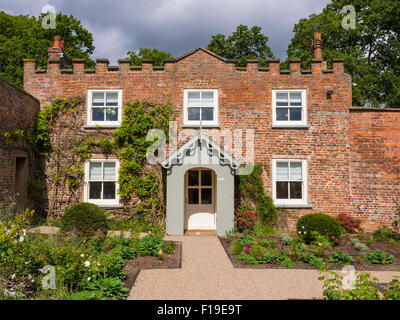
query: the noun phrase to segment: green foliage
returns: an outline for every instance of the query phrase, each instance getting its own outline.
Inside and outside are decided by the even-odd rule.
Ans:
[[[43,68],[47,67],[48,48],[52,47],[54,36],[59,34],[65,42],[65,52],[69,58],[84,58],[89,67],[94,66],[94,62],[90,59],[90,55],[94,52],[93,38],[90,32],[83,28],[80,21],[71,15],[69,16],[59,13],[56,16],[56,29],[44,29],[41,24],[42,16],[38,18],[33,16],[23,15],[15,16],[4,12],[0,12],[0,74],[17,85],[23,88],[23,59],[27,58],[36,59],[39,67]]]
[[[267,36],[261,33],[261,27],[257,26],[250,27],[243,25],[239,25],[233,33],[226,38],[224,34],[218,34],[213,36],[207,48],[220,56],[231,59],[238,59],[237,65],[243,67],[247,65],[247,59],[258,59],[260,66],[267,66],[267,59],[275,57],[267,44],[269,39]]]
[[[245,245],[244,250],[237,258],[238,260],[242,260],[246,262],[246,263],[250,265],[255,264],[276,264],[281,265],[288,268],[292,268],[294,264],[292,260],[284,250],[280,249],[275,249],[267,251],[262,245],[258,244],[248,244],[250,245]]]
[[[389,282],[387,290],[385,293],[385,298],[391,300],[400,300],[400,277],[398,276],[396,276]]]
[[[135,100],[134,102],[128,102],[124,107],[124,117],[120,127],[115,130],[114,135],[114,142],[117,149],[117,154],[121,160],[121,165],[119,171],[119,181],[120,189],[119,193],[122,198],[129,199],[137,197],[141,200],[135,209],[136,211],[144,216],[151,214],[154,221],[156,221],[158,215],[163,211],[163,205],[161,201],[162,190],[160,182],[160,178],[156,176],[154,172],[145,169],[146,156],[149,148],[155,141],[148,141],[146,137],[149,130],[154,128],[158,128],[162,129],[168,138],[169,121],[172,120],[172,112],[170,104],[162,105]]]
[[[306,242],[311,242],[315,240],[312,231],[317,231],[319,234],[324,236],[337,242],[339,242],[341,237],[342,231],[343,230],[340,224],[333,218],[325,214],[321,213],[314,213],[305,215],[298,219],[296,227],[299,234]]]
[[[115,299],[125,299],[129,291],[129,289],[125,287],[122,281],[118,278],[102,278],[88,282],[87,287],[86,285],[87,290],[88,290],[100,293],[104,297]]]
[[[382,241],[386,241],[390,239],[399,240],[400,240],[400,234],[395,231],[387,226],[385,225],[383,225],[374,231],[373,235],[374,239]]]
[[[293,238],[291,237],[286,233],[281,233],[280,236],[279,236],[283,244],[288,245],[289,245],[293,242]]]
[[[143,65],[142,64],[142,60],[145,59],[152,59],[153,61],[153,65],[156,66],[163,66],[164,64],[164,60],[167,59],[172,59],[174,58],[170,53],[158,50],[159,49],[151,48],[142,48],[142,46],[137,54],[135,51],[127,51],[128,59],[130,59],[132,65],[137,66]]]
[[[300,253],[298,257],[299,260],[310,265],[318,268],[319,270],[324,264],[324,260],[320,258],[319,258],[312,253],[308,252],[303,252],[305,253]]]
[[[140,255],[151,255],[156,256],[161,255],[165,247],[165,244],[162,238],[156,236],[152,234],[149,234],[144,237],[140,239],[138,245],[137,250]]]
[[[237,193],[236,198],[240,199],[241,203],[247,203],[256,209],[257,220],[259,220],[265,224],[265,225],[272,226],[275,224],[277,217],[277,212],[273,202],[272,198],[266,194],[262,177],[262,169],[265,165],[259,163],[254,165],[254,169],[252,173],[248,175],[240,175],[236,176],[238,184],[236,190]]]
[[[92,235],[97,232],[107,232],[107,219],[104,213],[97,205],[89,203],[82,202],[82,203],[72,205],[64,214],[61,219],[61,230],[65,232],[66,231],[72,231],[76,230],[79,234],[85,236]]]
[[[348,253],[343,253],[345,252],[337,251],[339,252],[334,252],[330,255],[329,260],[331,262],[337,264],[348,264],[355,261],[354,260]]]
[[[300,19],[293,29],[294,35],[288,47],[287,54],[288,60],[294,58],[301,58],[305,69],[311,60],[310,49],[311,41],[315,27],[321,26],[318,28],[322,32],[323,48],[323,58],[329,62],[332,58],[343,58],[345,62],[345,72],[352,76],[353,88],[353,105],[365,105],[395,107],[400,106],[400,88],[398,84],[400,80],[400,71],[398,67],[400,63],[399,21],[400,5],[398,1],[350,0],[334,0],[327,4],[321,13],[311,15],[307,18]],[[348,13],[341,13],[342,8],[347,5],[354,5],[356,13],[356,29],[343,29],[341,22]]]
[[[355,238],[351,238],[351,241],[354,247],[358,250],[365,253],[366,252],[368,248],[365,244],[360,242],[359,239]]]
[[[103,296],[102,292],[86,290],[84,291],[79,291],[72,294],[63,298],[63,300],[105,300],[107,299]]]
[[[323,284],[323,295],[326,300],[380,300],[381,296],[379,291],[377,288],[378,283],[378,279],[374,278],[370,279],[370,275],[366,273],[360,273],[356,272],[356,278],[351,289],[344,288],[343,283],[343,277],[332,271],[320,270],[321,273],[326,273],[332,275],[329,277],[323,275],[318,278],[320,281],[324,281]]]
[[[232,253],[237,255],[241,253],[243,250],[244,245],[238,241],[233,241],[230,247],[230,252],[232,252]]]
[[[367,258],[366,256],[367,261],[368,261],[374,264],[381,264],[385,265],[387,264],[391,264],[394,262],[394,258],[393,255],[389,254],[389,253],[377,250],[376,250],[373,252],[368,253]]]

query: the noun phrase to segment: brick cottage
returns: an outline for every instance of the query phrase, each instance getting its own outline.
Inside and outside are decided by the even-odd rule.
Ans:
[[[144,60],[141,67],[131,66],[129,59],[118,60],[119,66],[110,66],[107,59],[97,59],[95,69],[86,69],[83,60],[74,58],[71,69],[67,64],[61,39],[56,36],[53,47],[49,49],[48,70],[37,69],[35,60],[24,60],[24,89],[40,101],[41,106],[51,103],[52,98],[79,96],[85,97],[76,132],[109,133],[119,126],[123,116],[122,107],[129,100],[171,101],[179,131],[186,127],[194,130],[195,134],[162,162],[167,173],[166,189],[167,233],[182,234],[189,229],[214,229],[220,236],[233,227],[234,197],[234,176],[239,165],[246,161],[247,150],[254,151],[254,163],[267,163],[270,169],[263,172],[265,189],[272,197],[276,206],[287,208],[291,212],[289,225],[292,229],[298,217],[311,212],[323,212],[333,216],[344,213],[361,219],[363,228],[369,232],[382,224],[391,224],[395,217],[395,202],[400,199],[400,110],[352,107],[352,78],[344,72],[344,60],[334,59],[330,70],[322,59],[321,35],[316,32],[312,47],[313,58],[309,70],[301,70],[301,60],[290,60],[289,70],[280,70],[280,60],[270,59],[268,68],[259,68],[257,60],[248,60],[246,68],[235,67],[236,60],[225,59],[203,48],[198,48],[172,60],[166,60],[164,67],[154,67],[151,60]],[[92,202],[106,208],[120,207],[117,181],[119,161],[116,157],[93,154],[91,159],[86,160],[84,182],[78,191],[78,200]],[[229,145],[219,143],[213,137],[219,132],[224,134],[242,129],[242,140],[233,143],[243,146],[242,154],[233,154]],[[246,132],[250,129],[254,130],[254,148],[245,142]],[[61,201],[69,195],[68,187],[56,196]],[[196,161],[200,157],[208,161]]]

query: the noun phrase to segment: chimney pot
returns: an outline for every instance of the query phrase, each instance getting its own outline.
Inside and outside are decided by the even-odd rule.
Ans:
[[[64,42],[62,39],[60,42],[60,47],[62,52],[64,52]]]
[[[61,38],[60,36],[56,36],[55,35],[54,40],[53,48],[60,48],[61,46]]]
[[[321,32],[315,32],[314,35],[314,40],[313,38],[311,44],[312,58],[315,59],[323,59],[322,56],[322,39]]]

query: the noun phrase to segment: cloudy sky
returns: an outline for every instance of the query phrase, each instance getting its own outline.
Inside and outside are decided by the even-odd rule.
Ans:
[[[157,48],[177,56],[200,46],[207,46],[212,35],[219,33],[229,35],[235,30],[237,25],[242,24],[250,26],[257,25],[262,27],[262,32],[269,37],[269,45],[277,58],[284,59],[287,46],[291,40],[293,27],[298,20],[313,13],[319,13],[330,0],[180,0],[72,0],[0,0],[0,10],[12,14],[28,14],[38,16],[41,12],[44,5],[53,5],[58,13],[71,14],[81,20],[83,26],[89,30],[94,36],[95,51],[92,58],[109,58],[112,65],[120,58],[125,58],[127,50],[137,50],[141,47]]]

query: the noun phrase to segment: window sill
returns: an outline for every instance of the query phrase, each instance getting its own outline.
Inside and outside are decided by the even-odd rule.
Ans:
[[[90,202],[91,203],[92,203],[103,209],[116,209],[124,207],[122,206],[124,205],[118,204],[113,205],[111,204],[101,204]]]
[[[201,127],[204,128],[213,128],[220,129],[221,127],[220,125],[216,124],[208,124],[206,125],[202,124]],[[180,127],[185,128],[200,128],[200,125],[198,124],[184,124]]]
[[[84,125],[83,128],[86,129],[115,129],[120,127],[120,125]]]
[[[290,129],[307,129],[310,127],[307,125],[296,125],[280,124],[275,124],[271,126],[273,127],[272,128]]]
[[[312,205],[310,204],[276,204],[274,205],[278,208],[289,208],[296,209],[294,208],[305,209],[311,209],[312,207]]]

